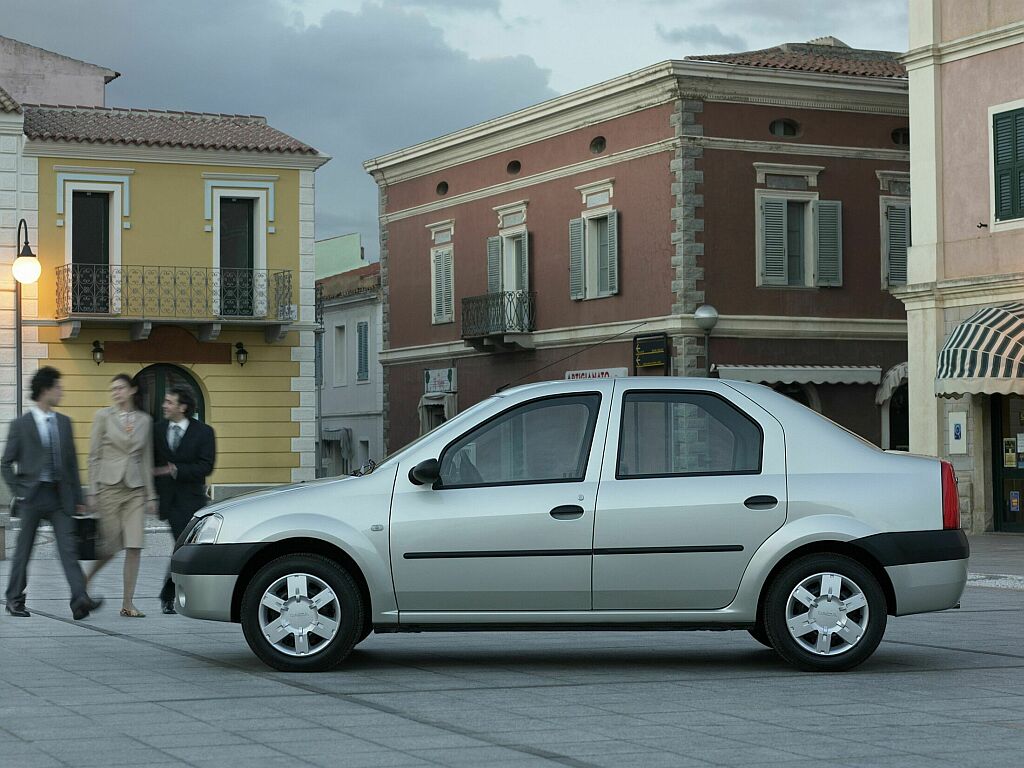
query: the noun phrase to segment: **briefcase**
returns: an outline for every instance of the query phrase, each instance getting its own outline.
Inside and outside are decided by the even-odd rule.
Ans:
[[[98,528],[98,520],[94,517],[84,516],[82,517],[74,517],[77,556],[79,560],[87,561],[98,560],[98,541],[99,537]]]

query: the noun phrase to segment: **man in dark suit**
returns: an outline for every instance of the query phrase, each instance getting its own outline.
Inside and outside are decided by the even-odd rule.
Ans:
[[[52,410],[60,403],[63,394],[60,371],[47,366],[38,370],[31,380],[31,397],[34,402],[28,412],[11,422],[6,445],[0,465],[0,472],[15,498],[15,509],[22,522],[13,558],[6,594],[6,612],[17,617],[31,616],[25,607],[28,565],[39,524],[46,519],[52,525],[61,563],[71,591],[71,609],[75,620],[84,619],[103,602],[89,597],[83,572],[77,558],[73,515],[84,513],[78,462],[74,446],[71,419]]]
[[[196,402],[194,393],[187,386],[175,386],[168,390],[162,405],[164,419],[154,426],[154,472],[160,504],[160,517],[169,523],[176,542],[181,535],[193,514],[207,503],[205,484],[206,478],[213,470],[216,455],[215,434],[211,427],[193,418]],[[164,614],[174,614],[174,585],[169,572],[160,595],[162,610]]]

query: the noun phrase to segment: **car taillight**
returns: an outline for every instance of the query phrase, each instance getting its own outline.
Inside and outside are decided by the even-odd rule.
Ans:
[[[946,461],[941,461],[943,529],[960,529],[960,510],[956,476],[952,464]]]

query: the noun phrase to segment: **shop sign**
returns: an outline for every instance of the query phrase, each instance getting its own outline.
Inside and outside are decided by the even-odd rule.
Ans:
[[[457,392],[457,371],[455,367],[440,369],[428,369],[424,370],[424,393],[453,393]]]
[[[960,454],[966,454],[968,451],[966,429],[967,416],[966,412],[953,412],[948,414],[949,442],[949,452],[951,455]]]
[[[604,379],[622,377],[628,376],[628,369],[624,367],[620,368],[615,368],[593,369],[567,371],[565,375],[565,380]]]

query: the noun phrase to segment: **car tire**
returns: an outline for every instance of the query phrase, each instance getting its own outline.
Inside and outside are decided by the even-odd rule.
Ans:
[[[875,651],[883,636],[887,620],[885,595],[875,576],[864,566],[852,558],[837,554],[816,554],[803,557],[786,566],[771,582],[764,604],[762,622],[772,646],[781,657],[798,669],[815,672],[839,672],[851,669],[864,662]]]
[[[754,627],[750,628],[747,630],[752,638],[762,645],[769,648],[773,648],[770,638],[768,636],[763,624],[759,623]]]
[[[364,606],[360,591],[351,575],[340,565],[327,557],[311,554],[294,554],[277,558],[261,568],[247,585],[241,602],[241,622],[245,639],[254,653],[268,666],[284,672],[318,672],[334,668],[348,656],[365,628]]]

